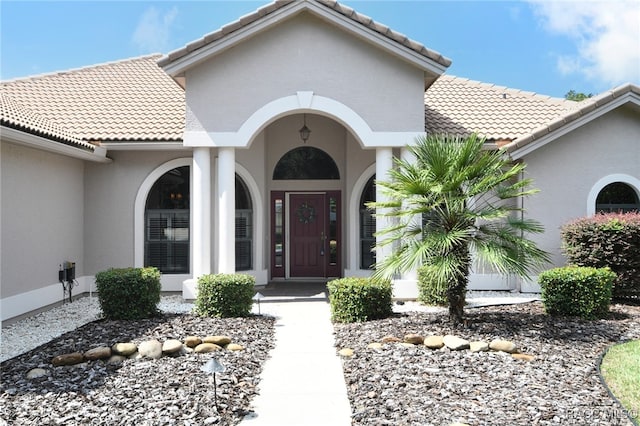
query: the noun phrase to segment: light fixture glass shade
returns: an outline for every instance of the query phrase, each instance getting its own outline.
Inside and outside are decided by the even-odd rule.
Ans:
[[[302,141],[306,143],[306,142],[309,138],[311,131],[305,124],[299,131]]]

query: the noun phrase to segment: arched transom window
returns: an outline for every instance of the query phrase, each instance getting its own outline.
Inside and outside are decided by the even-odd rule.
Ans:
[[[626,183],[620,182],[615,182],[607,185],[599,192],[596,201],[596,213],[619,212],[640,211],[640,203],[638,195],[634,189]]]
[[[273,179],[276,180],[336,180],[340,179],[339,169],[333,159],[325,152],[317,148],[308,146],[293,149],[286,153],[278,162],[274,170]]]

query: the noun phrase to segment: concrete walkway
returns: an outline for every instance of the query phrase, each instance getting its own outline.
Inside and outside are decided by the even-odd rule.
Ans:
[[[240,426],[315,426],[347,426],[351,424],[351,412],[340,359],[334,346],[333,326],[330,321],[330,308],[324,283],[278,283],[257,291],[265,296],[259,306],[254,304],[253,313],[269,314],[277,318],[275,326],[275,346],[264,365],[258,394],[251,405],[252,412],[241,422]],[[502,292],[474,292],[468,294],[468,307],[531,302],[540,298],[536,295]],[[444,307],[427,307],[414,302],[409,302],[399,305],[394,303],[394,312],[421,311],[446,311]]]
[[[324,294],[276,299],[269,296],[260,303],[261,313],[275,316],[277,320],[275,326],[275,346],[264,366],[259,385],[259,394],[252,403],[252,414],[247,415],[240,425],[245,426],[282,426],[291,425],[346,426],[351,424],[351,412],[340,359],[334,346],[333,328],[330,319],[330,307]],[[258,308],[254,306],[256,314]]]

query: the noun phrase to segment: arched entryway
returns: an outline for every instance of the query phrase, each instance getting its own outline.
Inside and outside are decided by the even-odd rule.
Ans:
[[[271,245],[270,249],[272,278],[309,279],[335,277],[341,276],[342,264],[341,190],[323,189],[322,181],[340,181],[339,169],[332,157],[321,149],[309,145],[288,150],[278,161],[273,172],[273,181],[286,188],[288,181],[311,181],[315,183],[312,190],[271,190]]]

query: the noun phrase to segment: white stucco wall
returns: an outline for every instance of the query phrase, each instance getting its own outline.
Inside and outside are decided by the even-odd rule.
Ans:
[[[1,146],[1,207],[2,253],[1,260],[2,278],[0,293],[2,299],[56,284],[60,287],[58,300],[62,299],[62,286],[57,284],[59,265],[66,261],[76,262],[76,277],[84,275],[84,246],[83,237],[84,215],[84,165],[82,161],[63,156],[16,145],[2,141]]]
[[[565,264],[565,258],[561,252],[560,227],[569,221],[587,215],[587,200],[592,187],[603,177],[614,174],[624,174],[640,179],[640,114],[628,108],[619,108],[536,150],[524,157],[527,167],[526,171],[528,176],[534,179],[534,187],[540,189],[540,193],[524,201],[528,216],[542,222],[545,227],[545,233],[534,237],[540,247],[552,254],[554,266],[561,266]]]
[[[251,114],[267,103],[285,96],[295,95],[297,91],[312,91],[316,94],[340,101],[361,115],[374,131],[424,131],[423,99],[424,72],[338,29],[307,13],[303,13],[227,51],[187,72],[187,86],[186,93],[189,106],[186,121],[187,130],[217,132],[237,130]]]
[[[156,152],[112,151],[109,155],[114,161],[109,164],[87,163],[85,169],[85,221],[84,225],[85,269],[88,275],[113,267],[134,267],[134,206],[137,192],[145,178],[160,165],[174,158],[191,157],[191,151]]]

